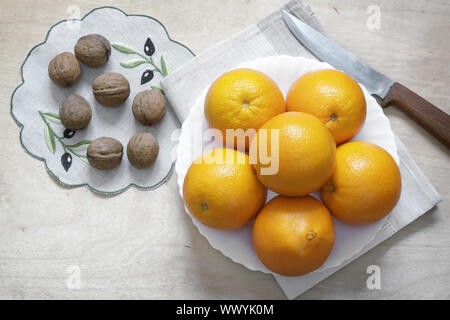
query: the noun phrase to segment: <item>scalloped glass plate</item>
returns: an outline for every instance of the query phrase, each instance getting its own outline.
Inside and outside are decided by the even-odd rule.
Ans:
[[[120,193],[132,185],[142,189],[156,188],[170,176],[174,166],[171,156],[174,143],[170,137],[180,124],[169,105],[164,119],[155,126],[143,126],[134,119],[131,109],[133,99],[138,92],[156,86],[167,72],[168,68],[172,69],[191,59],[194,55],[187,47],[171,39],[163,25],[156,19],[142,15],[128,15],[119,9],[112,7],[101,7],[93,10],[79,20],[65,20],[58,23],[50,29],[44,42],[34,47],[28,55],[21,68],[22,82],[16,89],[11,98],[11,114],[21,127],[20,140],[25,150],[33,156],[43,161],[50,174],[63,185],[70,187],[86,185],[94,191],[106,194]],[[87,145],[79,145],[82,141],[94,139],[101,136],[114,137],[122,143],[125,149],[131,136],[141,130],[147,130],[156,136],[160,145],[160,152],[154,165],[146,169],[136,169],[129,163],[125,153],[121,164],[112,170],[104,171],[93,168],[86,161],[85,154]],[[93,33],[102,34],[112,43],[124,44],[128,48],[133,48],[127,53],[113,48],[110,59],[106,65],[98,68],[92,68],[82,64],[82,76],[74,86],[67,88],[59,88],[48,77],[48,63],[56,55],[65,51],[73,52],[74,46],[81,36]],[[115,107],[101,106],[93,97],[91,85],[96,77],[104,72],[120,72],[130,81],[130,96],[123,105]],[[58,114],[61,102],[72,93],[81,94],[91,105],[93,114],[92,121],[86,129],[64,134],[65,129],[52,114]],[[158,69],[162,72],[153,71],[153,79],[149,70]]]
[[[251,238],[251,231],[252,223],[238,230],[232,231],[225,231],[213,229],[203,225],[193,218],[185,206],[186,213],[190,215],[194,224],[202,235],[208,240],[212,247],[220,251],[235,262],[243,265],[249,269],[274,274],[259,261],[254,251]],[[312,272],[319,272],[342,265],[347,261],[358,255],[361,251],[374,237],[383,224],[386,218],[364,226],[351,226],[334,219],[335,227],[335,245],[326,262],[318,269]],[[247,67],[264,72],[276,82],[285,96],[290,86],[298,77],[307,72],[322,69],[332,68],[329,64],[306,58],[286,56],[279,56],[259,59],[239,65],[235,68]],[[205,151],[217,147],[213,144],[208,144],[204,149],[193,146],[193,138],[198,133],[199,123],[203,131],[207,129],[208,125],[203,112],[204,101],[208,87],[207,87],[191,109],[188,117],[182,126],[182,130],[179,140],[175,170],[177,174],[177,180],[181,196],[184,178],[191,163]],[[390,153],[398,164],[399,160],[394,134],[391,129],[389,121],[376,101],[361,85],[367,102],[367,117],[364,127],[353,140],[372,142],[382,147]],[[273,191],[269,191],[268,201],[276,195]],[[312,196],[318,197],[318,193],[313,193]]]

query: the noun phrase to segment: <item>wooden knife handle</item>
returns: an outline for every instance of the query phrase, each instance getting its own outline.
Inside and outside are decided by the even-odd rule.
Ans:
[[[450,116],[445,112],[435,106],[426,100],[399,83],[394,83],[385,99],[382,102],[382,108],[386,107],[390,105],[396,105],[428,131],[435,137],[450,149]]]

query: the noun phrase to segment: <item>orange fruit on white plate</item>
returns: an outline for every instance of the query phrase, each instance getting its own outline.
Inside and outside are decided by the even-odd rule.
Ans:
[[[233,236],[229,237],[230,233],[207,227],[193,218],[194,222],[200,233],[206,237],[212,246],[234,261],[242,264],[251,270],[258,270],[264,272],[272,272],[263,265],[254,252],[251,242],[252,233],[250,224],[232,232]],[[287,94],[290,87],[300,75],[307,72],[332,67],[321,62],[314,60],[297,57],[280,56],[258,59],[238,66],[238,68],[249,68],[261,71],[275,81],[283,93]],[[364,248],[367,243],[371,241],[383,223],[383,219],[374,223],[358,228],[342,223],[335,223],[335,247],[325,263],[319,269],[320,271],[341,266],[350,258],[340,249],[349,250],[346,252],[358,252]],[[373,142],[385,149],[398,161],[394,136],[390,128],[388,120],[374,99],[363,89],[367,103],[367,117],[366,122],[360,133],[360,140]],[[195,124],[206,122],[204,115],[204,101],[209,85],[196,101],[183,127],[183,132],[180,138],[180,147],[177,153],[176,171],[179,177],[178,182],[182,192],[184,178],[189,167],[193,160],[202,154],[201,150],[191,153],[192,135],[197,133]],[[206,126],[202,132],[206,132]]]
[[[326,207],[321,204],[318,200],[310,196],[294,198],[290,197],[277,196],[266,204],[256,218],[253,226],[252,237],[255,251],[260,260],[267,268],[276,273],[287,276],[299,276],[314,271],[324,263],[332,251],[334,243],[334,226],[332,218]]]
[[[206,226],[218,229],[231,230],[240,228],[247,224],[258,212],[264,204],[267,196],[267,190],[259,181],[253,168],[249,163],[248,154],[232,149],[225,149],[219,148],[205,153],[190,166],[184,180],[183,189],[183,197],[186,205],[193,217]]]
[[[215,128],[220,130],[224,139],[226,138],[226,129],[242,129],[244,133],[225,141],[227,145],[233,147],[248,148],[249,140],[251,136],[251,131],[249,136],[244,135],[248,129],[252,129],[256,130],[264,123],[271,118],[286,111],[286,106],[283,94],[273,80],[263,73],[252,69],[236,69],[222,75],[213,82],[206,95],[204,106],[204,114],[211,128]],[[242,145],[238,146],[239,141],[242,141]]]
[[[318,190],[330,178],[335,166],[335,155],[336,149],[335,142],[329,131],[319,119],[310,114],[299,112],[287,112],[276,116],[265,123],[257,132],[251,143],[249,154],[252,158],[257,158],[257,163],[254,165],[260,181],[268,188],[279,194],[287,196],[302,196]],[[271,155],[270,163],[261,157],[261,154]]]
[[[330,69],[325,69],[306,73],[294,82],[289,90],[286,100],[287,107],[287,111],[295,111],[306,112],[314,115],[320,119],[330,131],[335,138],[336,144],[340,144],[354,137],[360,130],[365,122],[366,114],[366,101],[362,89],[353,78],[341,71]]]
[[[382,148],[372,143],[355,141],[346,143],[337,148],[336,159],[336,168],[330,179],[322,188],[320,194],[322,201],[336,218],[346,223],[357,225],[372,223],[386,216],[395,206],[399,199],[401,191],[401,178],[399,168],[390,154]]]

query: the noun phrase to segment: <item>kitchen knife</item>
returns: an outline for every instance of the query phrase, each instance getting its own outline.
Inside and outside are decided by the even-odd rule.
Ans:
[[[378,96],[382,101],[381,105],[383,108],[391,105],[395,105],[399,107],[450,149],[450,116],[426,100],[399,83],[393,81],[387,77],[360,60],[355,56],[341,47],[334,43],[325,36],[286,11],[282,9],[282,16],[288,28],[298,40],[314,54],[319,59],[328,63],[337,69],[344,71],[360,83],[368,90],[370,94]]]

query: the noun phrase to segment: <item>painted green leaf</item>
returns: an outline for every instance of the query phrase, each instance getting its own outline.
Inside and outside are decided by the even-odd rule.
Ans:
[[[89,140],[83,140],[75,144],[71,145],[68,146],[70,147],[76,147],[84,145],[88,145],[93,141]]]
[[[67,145],[68,148],[74,151],[82,151],[86,150],[89,146],[91,142],[90,140],[84,140],[72,145]]]
[[[168,67],[163,56],[161,54],[160,62],[161,60],[161,64],[162,76],[164,77],[168,75]]]
[[[51,131],[47,125],[44,128],[44,135],[46,142],[47,145],[49,149],[52,153],[55,153],[56,147],[55,138],[53,132],[54,131]]]
[[[165,93],[163,89],[161,87],[152,85],[151,88],[154,89],[161,91],[162,94],[165,95]]]
[[[132,59],[126,62],[120,63],[121,66],[127,68],[134,68],[144,63],[147,63],[147,61],[141,58],[134,58],[136,59]]]
[[[120,43],[111,43],[112,47],[122,53],[129,54],[134,54],[137,52],[134,49],[127,45]]]
[[[90,164],[87,158],[87,156],[79,156],[79,160],[80,159],[87,164]]]
[[[58,124],[62,124],[58,114],[53,114],[55,113],[46,112],[48,113],[43,113],[44,117],[48,120],[54,123]]]

